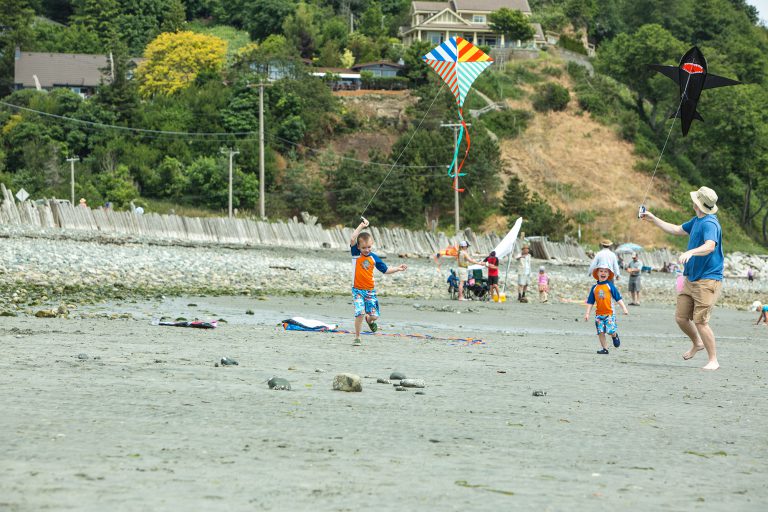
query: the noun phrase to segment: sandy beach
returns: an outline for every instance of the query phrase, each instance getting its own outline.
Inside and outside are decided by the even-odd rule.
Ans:
[[[703,354],[685,363],[680,357],[689,344],[678,331],[668,306],[645,304],[618,318],[623,347],[599,357],[592,322],[583,322],[581,304],[500,304],[392,297],[382,299],[382,332],[478,337],[484,344],[367,335],[359,348],[348,334],[286,332],[275,324],[296,314],[351,327],[351,301],[343,297],[207,297],[169,298],[84,307],[68,318],[43,319],[26,316],[2,318],[0,337],[4,355],[0,373],[0,509],[12,511],[57,510],[667,510],[759,511],[768,503],[766,329],[753,327],[754,313],[718,308],[711,323],[719,339],[721,370],[702,372]],[[215,331],[150,325],[153,316],[226,319]],[[376,382],[396,370],[427,382],[422,394]],[[344,371],[362,376],[362,393],[332,391],[333,376]],[[271,391],[265,382],[274,375],[290,380],[292,391]],[[214,367],[223,355],[238,360],[239,366]],[[130,319],[108,319],[117,306],[130,313]]]

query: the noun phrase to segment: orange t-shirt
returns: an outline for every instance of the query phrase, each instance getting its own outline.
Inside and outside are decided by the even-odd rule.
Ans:
[[[602,281],[593,286],[588,295],[586,303],[595,305],[595,315],[613,315],[612,300],[618,301],[622,300],[622,296],[612,281]]]
[[[350,246],[353,263],[353,288],[364,290],[375,290],[375,282],[373,272],[375,266],[380,272],[385,273],[388,269],[387,265],[372,251],[368,256],[363,256],[356,244]]]

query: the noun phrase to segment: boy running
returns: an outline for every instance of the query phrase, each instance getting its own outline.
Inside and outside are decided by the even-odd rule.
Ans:
[[[593,305],[595,305],[595,324],[600,344],[602,348],[596,352],[599,354],[609,354],[606,342],[606,333],[612,337],[614,347],[620,347],[620,339],[617,332],[617,326],[615,317],[612,306],[612,299],[616,301],[621,307],[624,313],[628,316],[629,312],[620,293],[611,279],[612,272],[606,268],[598,268],[594,271],[597,275],[597,284],[592,287],[586,301],[587,305],[584,320],[588,320]]]
[[[360,232],[370,223],[363,217],[361,222],[353,232],[350,239],[350,246],[353,263],[353,275],[352,296],[355,309],[355,338],[354,345],[361,345],[360,332],[364,315],[367,324],[372,332],[376,332],[378,328],[376,321],[379,316],[379,305],[376,295],[373,271],[374,267],[384,274],[390,274],[406,270],[408,265],[402,264],[396,267],[388,267],[372,250],[374,240],[371,234],[367,232]]]

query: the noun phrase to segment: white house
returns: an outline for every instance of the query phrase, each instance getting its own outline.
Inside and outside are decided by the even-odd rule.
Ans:
[[[446,2],[416,1],[411,2],[410,21],[409,25],[400,28],[400,37],[405,45],[409,45],[416,41],[428,41],[436,45],[454,36],[458,36],[479,45],[485,45],[493,48],[538,47],[547,45],[541,25],[534,23],[535,35],[533,41],[506,41],[504,35],[496,33],[488,26],[488,18],[491,13],[502,8],[506,8],[520,11],[528,17],[532,14],[527,0],[450,0]]]

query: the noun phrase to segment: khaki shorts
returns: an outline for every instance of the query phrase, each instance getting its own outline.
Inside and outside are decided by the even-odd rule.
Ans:
[[[458,270],[457,274],[462,283],[468,280],[468,268],[464,267],[459,267]]]
[[[682,291],[677,295],[677,303],[675,315],[679,318],[687,318],[697,324],[708,324],[712,309],[720,294],[722,287],[722,281],[709,279],[704,279],[691,282],[686,277]]]

